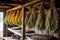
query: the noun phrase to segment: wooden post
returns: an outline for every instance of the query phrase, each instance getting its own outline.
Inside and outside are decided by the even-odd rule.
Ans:
[[[7,30],[6,32],[7,29],[5,24],[3,24],[3,37],[6,37],[7,35]],[[3,20],[4,20],[6,15],[6,11],[4,11],[4,13],[3,17],[4,15]]]
[[[25,40],[25,18],[24,7],[22,7],[22,26],[23,24],[22,31],[22,40]]]

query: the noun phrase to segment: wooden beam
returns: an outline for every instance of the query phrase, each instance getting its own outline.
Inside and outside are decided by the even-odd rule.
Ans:
[[[16,4],[6,3],[1,3],[0,1],[0,5],[7,6],[9,6],[13,8],[14,7],[20,6],[18,5],[20,4]]]
[[[33,1],[21,6],[16,7],[12,9],[6,11],[16,10],[20,8],[22,8],[22,6],[26,7],[25,6],[31,5],[35,3],[41,1],[39,0],[35,0],[37,1]]]
[[[15,6],[19,6],[19,4],[17,4],[5,3],[6,4],[12,5]]]
[[[1,10],[2,9],[10,8],[12,7],[6,6],[2,6],[0,5]]]
[[[40,1],[42,0],[35,0],[31,2],[25,4],[24,7],[31,5]]]
[[[16,10],[23,7],[21,6],[20,6],[13,8],[6,11],[8,11]]]

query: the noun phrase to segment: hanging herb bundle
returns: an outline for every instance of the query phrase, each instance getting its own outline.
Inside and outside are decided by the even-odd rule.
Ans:
[[[51,22],[53,21],[51,21],[53,14],[52,12],[51,14],[51,10],[50,8],[48,15],[46,17],[45,26],[47,31],[49,32],[50,30],[50,28],[52,24]]]
[[[18,10],[20,9],[12,11],[11,11],[7,13],[5,19],[4,20],[4,24],[6,24],[6,26],[11,26],[9,27],[14,26],[18,26],[22,24],[22,10]]]
[[[26,12],[25,19],[25,24],[27,25],[28,24],[28,20],[30,16],[32,11],[31,10],[28,12]]]
[[[38,15],[37,22],[36,20],[36,25],[34,26],[38,27],[39,30],[44,30],[45,28],[45,16],[43,8],[43,3],[41,1],[40,9]]]
[[[53,24],[50,28],[51,32],[54,33],[58,32],[59,28],[58,30],[59,26],[59,17],[56,9],[54,5],[55,4],[51,5],[52,7],[51,11],[53,11],[52,14],[53,12],[53,17],[51,25],[52,24]]]
[[[35,7],[33,5],[33,8],[30,13],[31,14],[27,16],[28,20],[26,20],[28,28],[33,28],[35,26],[35,22],[37,18],[37,15]]]
[[[45,25],[47,30],[52,33],[58,32],[57,31],[59,27],[59,18],[55,7],[54,4],[51,4],[49,12],[47,16],[46,17]]]
[[[31,26],[34,27],[36,23],[35,21],[37,20],[37,13],[34,5],[32,11],[33,14],[31,20],[30,18],[31,22],[30,20],[31,24]]]
[[[31,9],[28,13],[26,13],[25,21],[25,25],[29,27],[32,25],[28,22],[30,15],[31,17],[31,11],[32,13]]]

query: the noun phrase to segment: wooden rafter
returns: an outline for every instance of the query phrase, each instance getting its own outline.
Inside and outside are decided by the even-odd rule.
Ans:
[[[25,4],[24,7],[27,6],[31,5],[40,1],[41,0],[35,0],[31,2]]]
[[[13,8],[6,11],[8,11],[16,10],[23,7],[21,6],[20,6]]]
[[[35,3],[41,1],[39,0],[35,0],[37,1],[33,1],[25,4],[26,5],[19,6],[12,9],[6,11],[8,11],[15,10],[21,8],[22,8],[22,6],[24,6],[24,7],[30,5],[34,4]]]
[[[8,6],[12,7],[11,6],[17,7],[15,6],[19,6],[19,4],[17,4],[5,3],[0,2],[0,5]]]
[[[12,7],[6,6],[2,6],[0,5],[1,10],[2,9],[10,8]]]

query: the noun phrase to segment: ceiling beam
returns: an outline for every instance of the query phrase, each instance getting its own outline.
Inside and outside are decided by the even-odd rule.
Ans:
[[[20,8],[22,8],[22,6],[17,6],[19,7],[15,7],[11,9],[7,10],[8,11],[16,10]]]
[[[35,1],[34,1],[27,3],[24,5],[16,7],[12,9],[6,11],[8,11],[15,10],[21,8],[23,7],[21,6],[25,7],[29,5],[31,5],[40,1],[41,0],[37,0]]]
[[[0,9],[8,9],[12,7],[5,6],[1,6],[0,4]]]
[[[13,8],[15,6],[7,4],[3,3],[0,3],[1,6],[7,6]]]
[[[25,4],[24,7],[27,6],[31,5],[40,1],[42,0],[35,0],[31,2]]]

